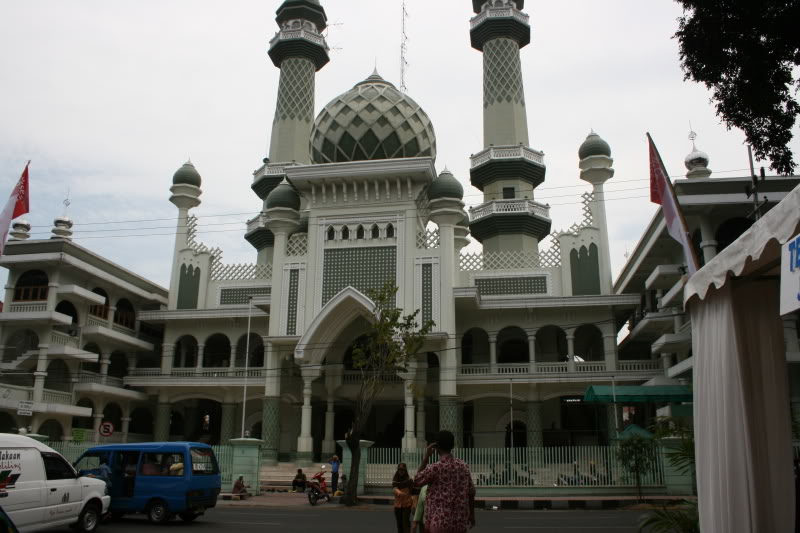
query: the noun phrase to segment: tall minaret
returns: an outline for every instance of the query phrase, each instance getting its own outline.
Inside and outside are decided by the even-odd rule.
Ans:
[[[483,245],[485,253],[506,250],[537,252],[539,241],[549,234],[551,226],[548,206],[534,202],[534,189],[545,180],[544,153],[528,147],[527,117],[523,85],[520,49],[530,43],[529,17],[521,11],[525,0],[473,0],[473,8],[476,15],[471,21],[471,45],[484,54],[483,82],[484,90],[484,150],[472,156],[470,176],[472,184],[484,193],[484,203],[470,211],[470,231]]]
[[[265,203],[268,195],[285,177],[284,166],[298,164],[310,164],[309,143],[314,120],[315,74],[329,62],[328,47],[321,33],[327,26],[327,16],[319,0],[285,0],[278,9],[276,20],[280,30],[270,42],[269,55],[275,66],[281,70],[277,102],[271,134],[269,156],[255,173],[252,188]],[[275,238],[258,217],[249,223],[246,238],[259,252],[259,262],[268,262],[271,258],[271,250]]]

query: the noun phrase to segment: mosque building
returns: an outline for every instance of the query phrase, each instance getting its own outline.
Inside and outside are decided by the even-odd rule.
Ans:
[[[603,185],[614,176],[611,147],[594,131],[577,147],[579,177],[592,187],[583,197],[583,218],[564,230],[551,227],[550,206],[537,200],[537,188],[546,181],[543,148],[530,146],[521,57],[532,36],[523,0],[472,0],[471,45],[483,55],[483,146],[463,147],[471,156],[469,182],[484,194],[481,204],[465,210],[462,178],[437,165],[437,142],[433,123],[420,105],[376,72],[324,106],[315,118],[315,75],[330,61],[324,36],[327,14],[318,0],[285,0],[277,10],[278,29],[267,52],[280,75],[269,153],[254,175],[251,188],[263,204],[260,214],[248,222],[245,238],[255,249],[255,264],[223,264],[221,251],[198,242],[194,209],[201,204],[202,176],[190,161],[174,172],[170,192],[178,215],[169,289],[165,289],[71,241],[71,220],[57,218],[51,239],[29,239],[30,226],[18,220],[0,265],[10,269],[4,308],[0,316],[2,355],[0,431],[23,426],[55,438],[96,440],[102,421],[113,422],[116,440],[198,439],[220,444],[245,433],[264,440],[266,461],[298,460],[331,453],[349,428],[360,375],[352,366],[352,344],[367,332],[374,306],[367,293],[388,283],[397,287],[396,306],[435,323],[422,352],[404,372],[388,377],[364,435],[382,448],[417,448],[439,429],[453,430],[459,447],[487,447],[607,444],[616,422],[613,410],[581,401],[589,385],[640,384],[665,376],[665,360],[647,350],[617,350],[618,331],[641,304],[641,294],[613,288]],[[30,403],[31,416],[16,414],[21,401]],[[483,245],[480,252],[464,252],[471,239]]]

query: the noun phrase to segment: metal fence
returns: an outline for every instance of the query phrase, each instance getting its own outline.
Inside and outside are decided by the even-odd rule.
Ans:
[[[630,487],[636,484],[635,477],[622,466],[617,458],[615,446],[575,446],[571,447],[540,447],[511,449],[503,448],[485,448],[457,449],[453,451],[454,456],[465,461],[469,466],[475,485],[479,487],[543,487],[566,486],[609,487]],[[389,486],[398,463],[405,462],[411,473],[415,472],[421,461],[424,449],[404,450],[394,448],[371,448],[368,452],[368,465],[366,473],[366,484],[374,486]],[[658,448],[653,447],[652,468],[643,476],[642,485],[646,487],[664,486],[664,472],[662,456]]]
[[[58,452],[70,462],[74,464],[83,453],[90,448],[101,445],[108,444],[107,442],[99,443],[82,442],[78,443],[69,441],[49,441],[45,443]],[[233,474],[232,470],[233,456],[233,451],[231,446],[227,445],[217,445],[212,447],[218,462],[222,479],[222,484],[224,488],[232,483]]]

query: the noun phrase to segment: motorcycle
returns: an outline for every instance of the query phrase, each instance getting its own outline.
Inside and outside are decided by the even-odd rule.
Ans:
[[[330,502],[331,498],[330,492],[328,490],[325,478],[326,471],[324,465],[321,471],[313,476],[310,481],[307,481],[307,491],[309,503],[313,506],[316,505],[319,500],[323,498],[328,502]]]

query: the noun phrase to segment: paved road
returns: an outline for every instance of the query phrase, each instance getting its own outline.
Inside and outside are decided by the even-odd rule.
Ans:
[[[272,531],[283,533],[308,533],[316,531],[328,533],[393,533],[395,529],[392,508],[347,509],[340,506],[321,505],[315,508],[308,507],[298,508],[221,507],[212,510],[192,524],[186,524],[178,519],[164,526],[150,526],[143,517],[126,518],[122,521],[103,524],[102,533],[131,532],[143,533],[163,531],[176,533],[185,532],[261,533]],[[636,525],[642,513],[635,511],[490,511],[478,510],[476,532],[497,532],[506,531],[511,533],[528,531],[538,533],[637,533]]]

